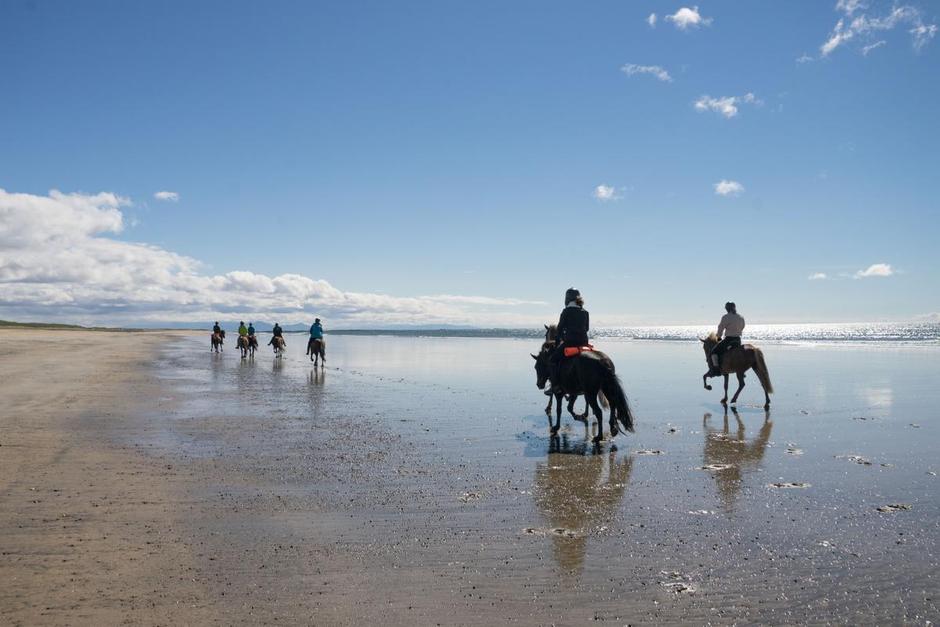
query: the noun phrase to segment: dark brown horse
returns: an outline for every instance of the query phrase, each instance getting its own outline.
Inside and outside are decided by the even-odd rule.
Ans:
[[[594,351],[563,359],[558,371],[558,380],[553,382],[556,389],[556,422],[551,428],[551,436],[557,435],[560,425],[562,396],[566,394],[576,396],[582,394],[596,417],[598,426],[598,433],[594,438],[594,443],[598,443],[604,438],[603,425],[603,413],[597,398],[602,392],[610,404],[609,426],[612,436],[616,436],[619,431],[617,424],[618,419],[626,431],[634,432],[634,419],[625,394],[608,356],[599,351]],[[552,372],[551,359],[553,345],[545,344],[539,355],[534,355],[538,389],[543,389]]]
[[[286,351],[286,342],[283,337],[279,336],[274,336],[270,342],[270,345],[272,345],[274,352],[277,357],[281,357],[282,353]]]
[[[758,348],[750,344],[744,344],[739,347],[735,347],[727,351],[721,359],[721,373],[724,379],[724,396],[721,400],[722,405],[727,405],[729,375],[733,373],[738,377],[738,388],[731,400],[732,404],[736,403],[738,397],[745,385],[744,381],[746,371],[750,369],[754,370],[761,384],[765,394],[765,409],[769,409],[770,403],[769,394],[774,392],[762,351]],[[719,340],[715,333],[711,333],[708,337],[701,340],[708,364],[712,349],[716,346]],[[713,388],[706,382],[710,375],[707,371],[703,378],[703,385],[707,391]]]
[[[253,357],[256,350],[258,350],[259,346],[256,335],[248,335],[249,352],[249,356]]]
[[[211,350],[218,353],[224,349],[222,348],[224,335],[217,333],[212,333],[210,339]]]
[[[314,362],[315,369],[319,364],[321,368],[325,368],[325,339],[321,338],[312,338],[308,341],[307,352],[310,356],[310,360]],[[322,364],[319,362],[322,357]]]
[[[574,406],[577,396],[568,396],[568,402],[567,409],[570,415],[576,420],[586,423],[589,410],[589,404],[585,404],[584,412],[580,414],[575,413]],[[557,333],[557,325],[554,324],[550,325],[544,325],[545,331],[545,340],[541,350],[546,350],[547,347],[554,346]],[[547,404],[544,411],[549,418],[551,418],[554,396],[549,394]],[[608,408],[607,400],[601,395],[601,402],[605,409]]]

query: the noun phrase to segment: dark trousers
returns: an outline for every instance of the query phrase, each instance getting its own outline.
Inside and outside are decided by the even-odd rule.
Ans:
[[[740,337],[725,337],[724,339],[720,340],[716,346],[711,351],[713,355],[717,355],[720,367],[720,365],[723,355],[729,350],[735,347],[739,347],[741,345],[741,341]]]

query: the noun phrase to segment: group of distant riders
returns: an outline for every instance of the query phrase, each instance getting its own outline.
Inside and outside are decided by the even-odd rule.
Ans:
[[[253,350],[258,348],[255,328],[251,321],[246,325],[244,321],[240,321],[238,328],[239,346],[243,345]],[[309,330],[309,338],[307,352],[313,360],[312,352],[317,342],[321,347],[324,342],[324,332],[320,318],[316,318]],[[286,347],[286,341],[283,336],[283,329],[276,321],[272,329],[272,336],[267,345],[274,347],[276,352]],[[224,344],[225,333],[217,320],[212,328],[212,346]]]

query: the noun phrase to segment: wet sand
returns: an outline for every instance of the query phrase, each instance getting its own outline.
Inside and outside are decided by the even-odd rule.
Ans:
[[[531,341],[504,339],[329,337],[327,370],[315,374],[303,355],[303,338],[289,335],[288,355],[278,361],[266,350],[243,362],[230,346],[221,356],[208,353],[206,336],[3,331],[3,396],[0,439],[3,548],[0,575],[11,584],[0,593],[0,622],[19,624],[183,623],[384,624],[619,624],[651,622],[912,623],[937,622],[939,504],[937,482],[940,351],[935,347],[764,346],[777,393],[766,416],[757,382],[750,376],[737,412],[723,412],[719,392],[700,389],[704,358],[697,344],[674,342],[611,342],[602,346],[614,358],[637,416],[637,433],[593,448],[584,427],[565,417],[561,439],[551,442],[530,358]]]

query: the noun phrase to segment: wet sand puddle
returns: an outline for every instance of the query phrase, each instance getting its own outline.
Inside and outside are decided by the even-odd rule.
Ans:
[[[514,617],[525,623],[625,623],[633,621],[744,622],[800,622],[834,614],[849,622],[915,620],[936,610],[936,527],[928,524],[939,512],[927,461],[937,446],[930,438],[911,439],[910,421],[891,418],[901,407],[871,410],[861,391],[818,392],[816,382],[786,376],[801,363],[801,353],[776,346],[768,358],[778,392],[770,414],[748,404],[724,412],[715,397],[685,381],[686,345],[627,343],[610,349],[638,418],[637,433],[591,445],[592,428],[565,418],[559,438],[549,438],[543,397],[536,389],[527,342],[515,340],[463,340],[331,337],[329,369],[314,376],[292,342],[280,365],[256,358],[253,365],[189,356],[174,364],[171,376],[179,407],[158,420],[150,441],[171,464],[186,464],[209,479],[203,497],[216,504],[198,515],[198,536],[216,557],[202,575],[240,593],[233,597],[261,608],[293,601],[324,623],[381,620],[387,624],[465,623],[490,624]],[[886,463],[908,459],[906,466],[878,473],[836,456],[857,450]],[[877,371],[854,373],[885,386],[880,362]],[[815,352],[813,367],[828,368],[828,353]],[[899,390],[893,400],[927,395]],[[852,421],[854,415],[870,415],[878,420]],[[913,509],[875,510],[909,504]]]

